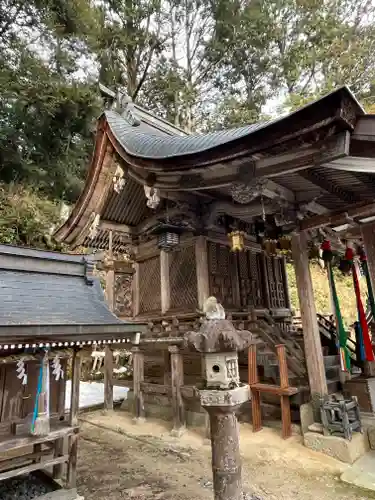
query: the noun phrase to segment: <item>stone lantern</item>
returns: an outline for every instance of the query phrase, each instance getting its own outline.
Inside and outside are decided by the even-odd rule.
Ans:
[[[252,342],[252,337],[249,331],[237,331],[231,322],[225,318],[224,310],[214,297],[210,297],[206,302],[205,306],[206,318],[203,322],[198,332],[188,332],[185,337],[185,341],[188,347],[202,353],[203,358],[205,378],[203,387],[198,389],[201,405],[209,413],[212,450],[212,461],[214,496],[215,500],[241,500],[243,497],[241,475],[241,461],[239,447],[239,432],[236,414],[241,405],[250,399],[250,390],[248,385],[240,382],[238,364],[238,356],[237,352],[246,349]]]

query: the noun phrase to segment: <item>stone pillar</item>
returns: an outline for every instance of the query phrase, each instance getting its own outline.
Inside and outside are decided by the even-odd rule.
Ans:
[[[203,354],[205,388],[199,391],[201,406],[208,412],[210,423],[210,430],[214,495],[214,500],[242,500],[243,496],[241,476],[241,460],[239,448],[239,431],[236,413],[242,404],[250,399],[250,387],[246,384],[242,384],[239,379],[237,351],[247,348],[252,339],[250,332],[236,330],[230,321],[223,319],[208,319],[203,322],[199,332],[190,332],[185,336],[187,345],[194,348]]]
[[[249,400],[249,386],[239,387],[239,390],[223,391],[218,400],[215,393],[220,391],[201,391],[201,403],[203,407],[208,413],[210,421],[210,432],[212,455],[212,463],[214,496],[214,500],[242,500],[243,496],[241,470],[241,459],[239,445],[239,428],[236,413],[239,409],[242,403]]]

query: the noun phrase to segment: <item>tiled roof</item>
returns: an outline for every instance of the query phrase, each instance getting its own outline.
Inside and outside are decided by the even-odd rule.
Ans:
[[[106,111],[105,115],[109,126],[114,136],[128,154],[141,158],[156,159],[160,159],[176,157],[200,153],[251,134],[271,123],[273,121],[264,122],[231,129],[218,131],[202,135],[168,135],[160,133],[155,129],[141,122],[140,126],[132,126],[119,114],[113,111]]]
[[[140,331],[139,326],[119,320],[106,306],[103,293],[98,279],[92,276],[92,264],[82,255],[68,255],[0,245],[0,336],[5,327],[20,327],[24,333],[28,327],[34,332],[39,331],[34,327],[42,327],[43,333],[47,334],[55,331],[63,332],[64,328],[78,336],[84,331],[85,335],[102,331],[109,334],[113,332],[117,335],[133,332]]]

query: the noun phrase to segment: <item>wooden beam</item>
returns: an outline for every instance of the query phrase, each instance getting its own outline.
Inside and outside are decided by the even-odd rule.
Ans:
[[[282,155],[256,161],[256,170],[258,175],[269,178],[283,174],[300,171],[315,166],[328,163],[338,159],[343,158],[349,155],[350,137],[350,133],[346,131],[314,144],[311,148],[286,155]]]
[[[349,189],[343,189],[339,186],[326,178],[321,172],[317,173],[314,169],[309,169],[298,173],[300,176],[322,189],[328,193],[332,194],[337,198],[348,203],[360,202],[360,196],[353,192]]]
[[[322,348],[315,304],[311,277],[309,265],[307,236],[305,232],[292,235],[292,255],[295,267],[296,279],[301,314],[305,351],[306,362],[307,366],[310,389],[313,400],[323,396],[328,393]]]
[[[181,388],[184,383],[183,356],[178,346],[169,346],[170,357],[171,359],[171,376],[172,398],[173,416],[174,424],[172,432],[179,436],[186,426],[185,406],[183,398],[182,399]]]
[[[131,235],[134,231],[134,228],[128,225],[105,220],[100,220],[98,228],[98,230],[111,231],[115,233],[119,233]]]
[[[134,404],[134,418],[139,421],[144,419],[145,415],[144,400],[144,394],[141,386],[144,381],[144,354],[139,347],[132,347],[133,359],[133,382]]]
[[[208,262],[208,258],[207,239],[203,236],[197,236],[195,246],[196,265],[197,285],[198,305],[201,310],[203,310],[204,303],[210,294],[209,277]]]
[[[72,369],[71,392],[71,404],[69,418],[69,425],[73,427],[78,425],[79,399],[80,382],[81,368],[81,356],[80,351],[74,350],[72,361]]]
[[[328,212],[327,214],[319,215],[307,218],[301,222],[300,227],[301,231],[316,229],[329,225],[334,226],[338,226],[343,224],[347,221],[347,217],[354,218],[366,217],[375,214],[375,203],[369,203],[365,201],[352,206],[349,206],[346,211],[341,210]]]
[[[161,301],[161,310],[162,314],[166,313],[170,308],[170,286],[169,269],[169,265],[170,259],[169,261],[170,254],[162,249],[160,252],[160,275],[161,279],[160,283]]]
[[[76,487],[77,466],[78,450],[78,441],[79,437],[78,433],[69,436],[69,455],[67,471],[67,489],[72,489]]]
[[[113,369],[114,365],[113,354],[110,344],[105,346],[104,371],[104,409],[107,411],[113,411]]]

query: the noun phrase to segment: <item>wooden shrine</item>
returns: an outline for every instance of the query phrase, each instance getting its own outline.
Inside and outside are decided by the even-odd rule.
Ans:
[[[107,271],[107,293],[111,309],[121,318],[148,323],[147,332],[134,357],[134,387],[138,417],[145,414],[154,402],[158,408],[169,408],[176,420],[183,421],[181,406],[187,415],[200,410],[193,388],[201,379],[201,360],[198,354],[184,351],[181,340],[185,332],[199,328],[204,301],[212,294],[222,304],[236,328],[250,331],[259,338],[257,357],[260,381],[280,385],[276,345],[285,344],[289,384],[299,390],[291,399],[292,406],[339,389],[337,372],[330,380],[323,355],[324,337],[314,303],[309,265],[311,246],[326,237],[339,246],[339,239],[364,241],[371,277],[375,279],[375,116],[367,114],[345,86],[287,116],[266,122],[203,135],[189,135],[130,101],[101,87],[108,107],[98,120],[94,151],[83,191],[69,217],[56,233],[56,238],[74,247],[82,246],[110,252],[105,264]],[[294,261],[301,312],[302,336],[292,328],[292,313],[285,266],[287,254]],[[247,381],[247,352],[240,359],[241,380]]]
[[[26,475],[32,472],[53,468],[53,479],[60,479],[66,473],[66,487],[74,490],[76,482],[80,370],[83,350],[95,344],[105,344],[106,348],[130,342],[135,334],[144,330],[144,325],[121,321],[110,312],[105,302],[99,281],[93,274],[94,267],[90,258],[79,255],[67,255],[8,246],[0,245],[0,481],[16,476]],[[66,387],[70,372],[71,376],[71,399],[69,410],[65,409]],[[107,386],[106,401],[110,400],[111,392]],[[43,428],[37,429],[37,420],[43,421]]]

